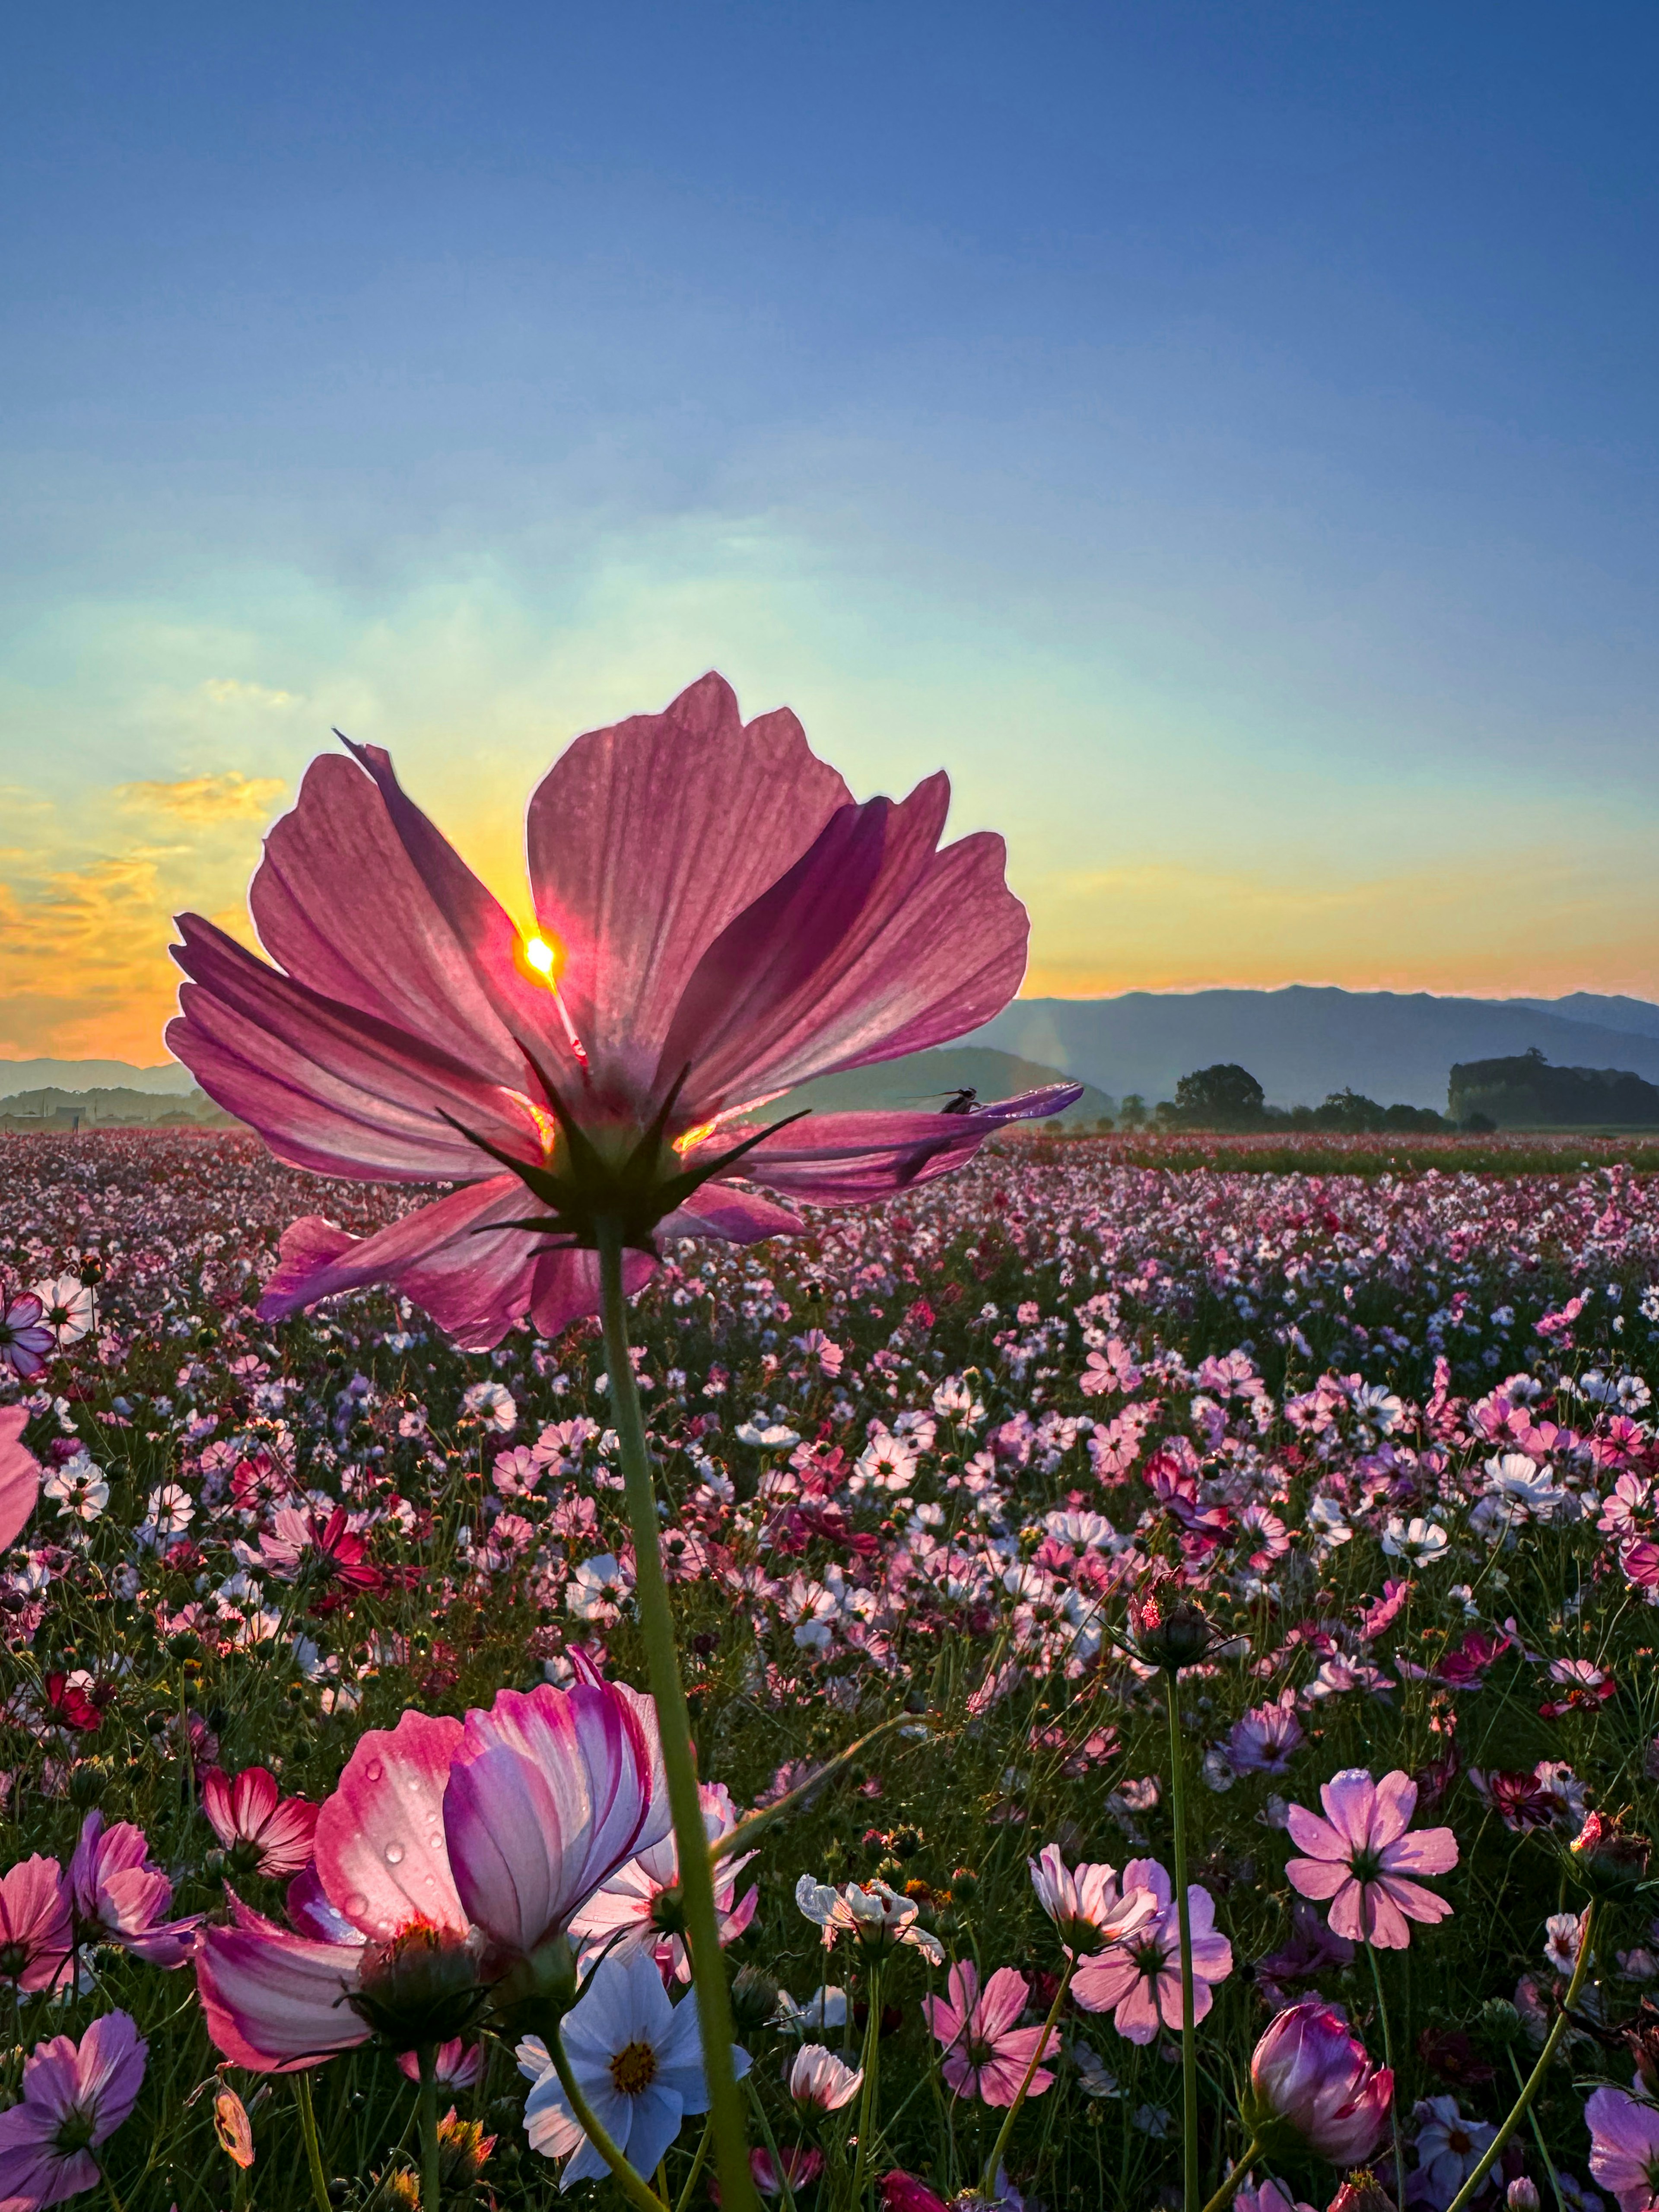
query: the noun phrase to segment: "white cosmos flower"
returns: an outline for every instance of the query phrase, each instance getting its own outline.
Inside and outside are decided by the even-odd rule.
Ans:
[[[563,2020],[562,2036],[568,2065],[593,2114],[637,2172],[648,2179],[679,2134],[684,2117],[705,2112],[709,2106],[694,1998],[688,1996],[677,2006],[671,2002],[651,1955],[636,1953],[627,1959],[609,1958],[597,1969],[587,1993]],[[517,2047],[520,2071],[532,2081],[524,2116],[531,2147],[550,2157],[563,2159],[562,2190],[583,2179],[604,2179],[610,2171],[576,2121],[541,2039],[529,2037]],[[749,2071],[750,2055],[733,2045],[733,2067],[739,2078]]]
[[[58,1347],[60,1351],[87,1335],[95,1319],[94,1291],[73,1275],[66,1274],[33,1285],[33,1294],[40,1300],[43,1309],[41,1324],[52,1329]]]
[[[796,1903],[802,1913],[822,1928],[826,1948],[842,1933],[852,1933],[865,1949],[879,1953],[894,1945],[915,1946],[934,1965],[943,1964],[944,1952],[937,1939],[918,1925],[918,1907],[898,1895],[884,1882],[877,1880],[865,1887],[852,1882],[841,1887],[818,1883],[809,1875],[802,1875],[796,1887]]]
[[[180,1534],[187,1528],[194,1516],[194,1504],[188,1492],[180,1485],[170,1483],[161,1486],[150,1492],[146,1509],[146,1522],[159,1538]]]
[[[42,1482],[43,1493],[55,1502],[60,1513],[89,1522],[100,1516],[109,1499],[109,1486],[100,1468],[83,1454],[49,1472]]]
[[[1391,1557],[1402,1558],[1419,1565],[1433,1564],[1444,1557],[1449,1548],[1449,1535],[1443,1526],[1414,1516],[1408,1522],[1395,1516],[1389,1519],[1380,1543],[1384,1553]]]
[[[494,1382],[481,1382],[469,1387],[463,1395],[461,1403],[464,1413],[476,1416],[487,1426],[502,1432],[509,1431],[516,1424],[518,1411],[516,1401],[504,1386]]]

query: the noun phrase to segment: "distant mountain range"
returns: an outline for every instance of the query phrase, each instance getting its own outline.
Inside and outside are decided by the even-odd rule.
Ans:
[[[1188,994],[1137,992],[1094,1000],[1018,1000],[963,1042],[993,1046],[1085,1080],[1118,1097],[1138,1092],[1150,1103],[1171,1097],[1181,1075],[1217,1062],[1238,1062],[1256,1077],[1273,1104],[1315,1104],[1346,1086],[1379,1101],[1446,1109],[1449,1072],[1454,1063],[1519,1054],[1535,1046],[1555,1065],[1622,1069],[1659,1081],[1659,1005],[1632,998],[1577,993],[1559,1000],[1486,1000],[1296,986],[1279,990],[1212,990]]]
[[[1315,1104],[1346,1086],[1385,1103],[1401,1102],[1445,1109],[1449,1073],[1454,1063],[1518,1055],[1536,1046],[1553,1065],[1624,1069],[1659,1083],[1659,1005],[1631,997],[1577,993],[1558,999],[1492,1000],[1296,986],[1282,989],[1128,994],[1091,1000],[1023,999],[953,1048],[820,1080],[796,1096],[820,1109],[892,1104],[970,1084],[987,1099],[1054,1079],[1058,1070],[1092,1086],[1068,1118],[1090,1121],[1132,1092],[1152,1103],[1171,1097],[1181,1075],[1222,1060],[1246,1066],[1276,1105]],[[0,1096],[48,1088],[79,1092],[114,1086],[185,1097],[195,1086],[190,1073],[177,1062],[140,1067],[119,1060],[0,1060]]]

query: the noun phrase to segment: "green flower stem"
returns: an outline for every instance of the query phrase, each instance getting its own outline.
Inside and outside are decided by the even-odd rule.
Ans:
[[[746,2082],[750,2100],[767,2148],[771,2156],[781,2193],[784,2212],[797,2212],[792,2181],[750,2073]]]
[[[419,2128],[421,2154],[421,2212],[439,2212],[441,2192],[435,2057],[434,2046],[422,2044],[417,2052],[419,2072]]]
[[[1463,2212],[1503,2151],[1510,2137],[1529,2109],[1564,2035],[1571,2008],[1577,2001],[1590,1962],[1595,1905],[1594,1899],[1584,1909],[1577,1957],[1568,1990],[1536,2063],[1510,2113],[1499,2127],[1492,2142],[1448,2208],[1448,2212]]]
[[[1066,1966],[1037,2044],[1018,2093],[1009,2108],[986,2164],[981,2186],[981,2194],[988,2199],[993,2197],[997,2175],[1010,2135],[1037,2071],[1049,2049],[1049,2040],[1061,2011],[1077,1961],[1074,1956],[1068,1956]]]
[[[871,2136],[875,2122],[881,2014],[881,1971],[878,1964],[872,1966],[868,1983],[868,2014],[862,2060],[864,2077],[858,2112],[858,2143],[849,2203],[855,2212],[862,2203],[865,2178],[868,2164]]]
[[[635,1601],[647,1656],[649,1683],[655,1704],[678,1852],[679,1887],[693,1968],[721,2203],[730,2212],[758,2212],[749,2163],[745,2123],[732,2060],[733,2036],[708,1839],[702,1814],[689,1712],[678,1664],[674,1623],[660,1557],[658,1505],[629,1349],[620,1224],[607,1218],[598,1224],[604,1331],[612,1414],[617,1434],[635,1557]]]
[[[1547,2145],[1535,2111],[1528,2108],[1528,2118],[1545,2172],[1550,2182],[1558,2212],[1568,2212],[1560,2185],[1559,2178]],[[1524,2084],[1512,2047],[1508,2050],[1507,2055],[1518,2091],[1523,2090]]]
[[[1203,2209],[1203,2212],[1224,2212],[1249,2169],[1261,2154],[1262,2145],[1258,2140],[1253,2139],[1219,2188]]]
[[[592,2109],[574,2074],[562,2045],[562,2033],[555,2027],[548,2039],[549,2053],[576,2123],[606,2163],[623,2195],[641,2212],[667,2212],[667,2207],[626,2159]]]
[[[1400,2117],[1397,2075],[1395,2063],[1390,2022],[1383,1992],[1379,1966],[1373,1944],[1367,1939],[1364,1945],[1374,1984],[1383,2042],[1385,2064],[1395,2079],[1395,2094],[1390,2100],[1390,2118],[1396,2187],[1396,2203],[1403,2209],[1405,2203],[1405,2166],[1403,2136]]]
[[[675,2212],[688,2212],[693,2192],[707,2158],[712,2137],[712,2124],[706,2121],[699,2138],[691,2166],[675,2209]]]
[[[1177,1674],[1173,1667],[1164,1670],[1170,1742],[1171,1805],[1174,1841],[1174,1886],[1177,1907],[1182,1995],[1183,2186],[1184,2212],[1199,2212],[1198,2081],[1194,2016],[1194,1996],[1187,1859],[1185,1760],[1178,1702]]]
[[[332,2212],[321,2156],[308,2070],[300,2070],[293,2077],[316,2212]]]

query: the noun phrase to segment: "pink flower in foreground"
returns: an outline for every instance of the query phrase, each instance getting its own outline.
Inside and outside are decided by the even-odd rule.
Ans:
[[[42,1472],[39,1462],[22,1443],[21,1437],[29,1418],[27,1407],[17,1406],[0,1409],[0,1552],[3,1552],[21,1534],[33,1512],[40,1490]]]
[[[1252,2122],[1273,2117],[1290,2123],[1314,2150],[1337,2166],[1362,2164],[1381,2140],[1388,2124],[1393,2094],[1393,2073],[1372,2066],[1364,2045],[1352,2036],[1342,2011],[1317,1998],[1306,2000],[1277,2014],[1260,2040],[1251,2059]]]
[[[0,1880],[0,1984],[9,1984],[15,1991],[32,1992],[53,1986],[64,1973],[70,1948],[70,1896],[57,1859],[37,1855],[12,1867]]]
[[[39,1374],[55,1346],[52,1328],[45,1323],[43,1302],[33,1293],[21,1293],[0,1304],[0,1370],[9,1370],[24,1382]]]
[[[1003,841],[979,832],[940,849],[949,781],[931,776],[904,802],[857,802],[786,710],[744,726],[730,686],[709,674],[665,709],[580,737],[553,766],[529,803],[528,857],[538,933],[527,939],[398,785],[388,755],[371,745],[312,763],[295,808],[270,834],[249,902],[270,966],[200,916],[183,915],[174,957],[189,977],[167,1041],[212,1097],[255,1127],[288,1164],[355,1180],[457,1186],[363,1241],[313,1215],[292,1224],[259,1309],[268,1319],[369,1283],[392,1282],[470,1349],[492,1347],[526,1314],[548,1338],[598,1305],[594,1222],[604,1214],[624,1223],[630,1288],[650,1276],[659,1236],[706,1234],[743,1245],[799,1226],[795,1214],[728,1177],[817,1202],[872,1200],[960,1166],[1006,1121],[1055,1112],[1079,1094],[1069,1084],[961,1115],[922,1111],[827,1114],[763,1136],[734,1121],[809,1078],[939,1045],[989,1019],[1011,999],[1024,973],[1028,920],[1005,884]]]
[[[406,1711],[394,1729],[366,1731],[316,1820],[313,1867],[289,1886],[288,1929],[230,1898],[231,1925],[204,1928],[196,1959],[198,1988],[212,2040],[234,2063],[267,2073],[312,2065],[378,2033],[395,2049],[453,2039],[469,2021],[483,1990],[565,1930],[574,1911],[615,1869],[665,1835],[670,1820],[652,1702],[620,1685],[500,1692],[489,1711],[470,1711],[464,1721]]]
[[[172,1905],[172,1885],[167,1875],[149,1863],[148,1841],[142,1828],[124,1821],[106,1827],[100,1811],[87,1814],[68,1874],[78,1941],[112,1943],[152,1964],[170,1969],[182,1966],[191,1953],[200,1915],[174,1921],[166,1918]]]
[[[294,1875],[309,1863],[319,1807],[301,1797],[282,1798],[276,1779],[264,1766],[252,1766],[232,1777],[213,1768],[202,1779],[202,1810],[228,1853],[231,1871],[277,1877]]]
[[[690,1960],[683,1939],[663,1917],[665,1893],[678,1895],[678,1859],[677,1842],[672,1832],[604,1881],[570,1923],[571,1932],[617,1956],[649,1948],[660,1968],[684,1983],[691,1979]],[[756,1854],[723,1856],[715,1872],[715,1902],[722,1947],[732,1942],[750,1925],[757,1902],[758,1890],[751,1886],[741,1900],[734,1903],[737,1874]],[[736,1825],[737,1813],[726,1785],[702,1784],[699,1790],[705,1832],[711,1845]]]
[[[921,2008],[931,2031],[942,2045],[942,2073],[955,2095],[978,2097],[989,2106],[1007,2107],[1014,2102],[1034,2057],[1048,2058],[1059,2050],[1059,2036],[1039,2027],[1020,2029],[1014,2025],[1030,2001],[1030,1989],[1025,1977],[1009,1967],[993,1973],[981,1993],[977,1971],[970,1960],[953,1965],[947,1978],[947,1996],[924,1997]],[[1040,2063],[1030,2081],[1028,2095],[1040,2095],[1053,2083],[1054,2073]]]
[[[801,2112],[822,2113],[842,2109],[858,2094],[864,2079],[863,2068],[853,2069],[824,2046],[815,2044],[804,2045],[793,2059],[788,2082],[789,2094]]]
[[[1595,2179],[1612,2191],[1622,2212],[1659,2212],[1659,2108],[1617,2088],[1603,2085],[1588,2099],[1584,2117],[1591,2135],[1590,2169]]]
[[[1135,2044],[1150,2044],[1161,2025],[1180,2030],[1182,2010],[1178,1914],[1168,1873],[1156,1860],[1142,1859],[1127,1862],[1121,1878],[1125,1891],[1151,1889],[1158,1907],[1155,1917],[1124,1940],[1082,1961],[1073,1978],[1072,1994],[1083,2008],[1096,2012],[1112,2011],[1116,2032]],[[1213,1900],[1202,1885],[1188,1885],[1188,1911],[1193,1955],[1194,2023],[1204,2020],[1213,2002],[1212,1985],[1230,1977],[1233,1963],[1230,1942],[1215,1930]]]
[[[0,2114],[0,2201],[9,2212],[34,2212],[99,2185],[102,2175],[92,2153],[118,2129],[133,2108],[143,2080],[147,2048],[129,2014],[116,2010],[94,2021],[77,2045],[66,2034],[38,2045],[22,2068],[21,2099]]]
[[[1451,1905],[1406,1875],[1444,1873],[1458,1863],[1458,1848],[1452,1830],[1443,1827],[1407,1833],[1418,1796],[1417,1785],[1402,1771],[1391,1772],[1377,1784],[1363,1768],[1341,1771],[1321,1788],[1324,1820],[1297,1805],[1288,1808],[1287,1825],[1291,1839],[1308,1856],[1290,1860],[1285,1871],[1291,1884],[1305,1897],[1331,1900],[1328,1921],[1334,1933],[1383,1948],[1407,1948],[1410,1941],[1407,1920],[1432,1924],[1450,1915]]]

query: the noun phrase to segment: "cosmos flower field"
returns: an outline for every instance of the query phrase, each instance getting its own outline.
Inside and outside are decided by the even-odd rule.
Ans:
[[[772,1806],[722,1863],[720,1893],[758,2188],[776,2203],[921,2212],[966,2192],[1057,2208],[1182,2203],[1181,2010],[1167,1683],[1183,1759],[1204,2198],[1252,2142],[1283,2016],[1306,2022],[1395,2076],[1348,2127],[1280,2127],[1237,2190],[1247,2212],[1367,2201],[1346,2172],[1448,2212],[1547,2048],[1535,2096],[1473,2201],[1632,2211],[1659,2200],[1659,1929],[1641,1855],[1657,1785],[1659,1184],[1611,1144],[1279,1145],[1006,1136],[953,1176],[748,1249],[677,1243],[630,1315],[711,1835]],[[39,1504],[0,1563],[4,1702],[0,1758],[0,2203],[29,2207],[100,2190],[122,2212],[410,2205],[417,2194],[416,2063],[364,2040],[295,2074],[240,2065],[213,2037],[198,1976],[230,1904],[290,1925],[323,1806],[365,1732],[491,1708],[502,1692],[646,1679],[598,1323],[465,1356],[408,1303],[362,1291],[273,1325],[253,1310],[287,1224],[315,1213],[363,1235],[432,1194],[331,1182],[278,1166],[251,1137],[142,1133],[8,1139],[0,1156],[0,1410],[44,1472]],[[667,1839],[614,1872],[572,1923],[611,2008],[593,2031],[623,2101],[690,2082],[651,2167],[669,2205],[711,2202]],[[445,2204],[623,2201],[558,2100],[541,2047],[478,2021],[438,2051]],[[1201,1647],[1163,1669],[1147,1622],[1202,1615]],[[657,2079],[629,2087],[627,2054],[647,2052]]]

